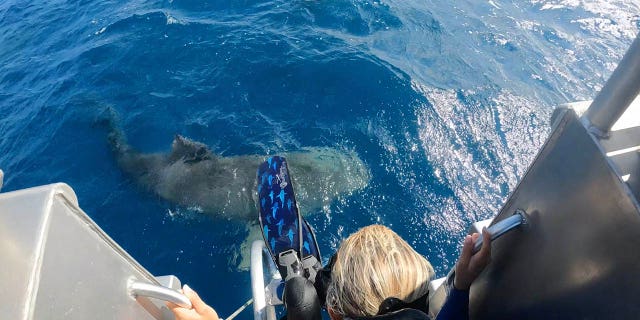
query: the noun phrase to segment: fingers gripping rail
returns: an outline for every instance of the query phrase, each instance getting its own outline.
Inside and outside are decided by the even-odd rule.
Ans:
[[[143,282],[137,281],[130,281],[128,288],[130,295],[136,298],[139,297],[148,297],[153,298],[164,301],[171,302],[181,307],[188,308],[188,309],[192,308],[192,304],[188,297],[181,293],[169,288],[161,286]]]
[[[524,225],[527,223],[525,210],[517,209],[511,217],[504,219],[489,227],[487,230],[491,236],[492,241],[498,238],[506,233],[511,230],[519,226]],[[483,243],[483,239],[481,236],[474,245],[473,252],[478,252],[481,248]]]
[[[453,283],[455,276],[455,267],[444,277],[430,281],[429,290],[430,293],[429,298],[430,314],[433,318],[438,314],[447,297],[449,288],[453,287]],[[524,226],[528,224],[528,214],[523,210],[517,209],[512,216],[502,220],[487,228],[487,231],[490,233],[492,241],[512,230],[516,230],[520,226]],[[481,232],[483,226],[487,226],[491,223],[491,219],[490,219],[474,223],[469,232]],[[483,242],[483,238],[479,237],[473,248],[474,253],[480,250]]]

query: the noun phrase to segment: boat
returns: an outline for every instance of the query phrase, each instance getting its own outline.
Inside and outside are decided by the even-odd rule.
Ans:
[[[470,319],[589,319],[602,318],[635,319],[640,312],[640,305],[634,299],[640,295],[640,257],[635,253],[640,244],[640,58],[640,37],[638,37],[593,102],[574,103],[558,107],[552,118],[550,135],[523,177],[494,218],[474,223],[468,232],[477,232],[487,225],[495,239],[492,243],[492,262],[472,286],[470,298]],[[165,300],[190,308],[190,300],[178,291],[181,283],[176,276],[153,276],[103,231],[80,207],[73,189],[63,182],[0,194],[0,251],[4,268],[0,274],[2,307],[0,313],[5,319],[173,319],[173,314],[165,307]],[[282,280],[263,240],[251,244],[251,275],[254,319],[276,320],[276,307],[283,303],[280,296]],[[454,276],[451,271],[447,276],[431,281],[429,298],[430,314],[436,316],[446,297]],[[0,189],[3,174],[0,170]]]

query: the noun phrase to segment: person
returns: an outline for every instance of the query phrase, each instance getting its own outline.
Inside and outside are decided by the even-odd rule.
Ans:
[[[326,306],[332,320],[352,319],[370,317],[387,313],[403,307],[410,307],[428,314],[427,298],[430,278],[435,272],[429,262],[398,235],[388,228],[380,225],[373,225],[362,228],[343,241],[339,248],[331,273],[331,281],[327,290]],[[477,254],[473,255],[473,244],[479,239],[479,234],[468,236],[464,239],[462,251],[455,269],[454,284],[450,291],[448,298],[436,319],[468,319],[468,297],[471,284],[490,261],[490,236],[486,229],[483,233],[483,246]]]
[[[417,309],[426,315],[428,308],[427,298],[429,281],[434,272],[430,263],[399,236],[387,227],[379,225],[370,225],[359,230],[345,239],[338,249],[331,271],[331,280],[326,293],[326,307],[332,320],[354,319],[371,317],[406,307]],[[455,267],[454,281],[446,301],[435,320],[468,319],[469,290],[472,283],[490,262],[491,256],[491,236],[485,229],[482,234],[483,240],[482,248],[474,255],[473,246],[480,236],[476,233],[465,237],[461,253]],[[216,311],[201,300],[196,292],[185,285],[182,292],[192,301],[192,309],[183,308],[171,303],[167,304],[178,320],[219,320]]]

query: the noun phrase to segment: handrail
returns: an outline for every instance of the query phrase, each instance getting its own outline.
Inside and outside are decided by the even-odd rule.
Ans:
[[[602,137],[606,137],[612,127],[640,92],[640,33],[629,48],[607,82],[593,101],[582,118],[587,121],[589,129],[595,129],[595,133]]]
[[[2,189],[3,183],[4,173],[0,168],[0,190]]]
[[[138,281],[132,281],[128,287],[129,293],[134,297],[149,297],[165,301],[171,302],[179,306],[190,309],[192,308],[192,304],[188,297],[181,293],[169,288],[157,285],[142,282]]]
[[[507,232],[517,227],[526,223],[525,212],[522,210],[518,209],[512,216],[502,220],[487,229],[491,236],[491,240],[493,241]],[[481,236],[474,245],[473,252],[478,252],[481,248],[483,243],[483,239]]]
[[[251,252],[251,266],[250,270],[252,291],[254,306],[254,319],[262,319],[262,316],[266,307],[266,300],[264,288],[265,288],[262,259],[262,252],[265,247],[264,241],[260,240],[257,240],[252,243]]]
[[[265,243],[261,240],[257,240],[252,243],[251,252],[251,264],[250,269],[252,292],[254,308],[254,320],[276,320],[274,305],[282,302],[277,298],[277,287],[276,283],[280,283],[274,278],[268,279],[270,284],[265,284],[265,263],[266,261],[267,272],[271,273],[275,272],[274,276],[279,278],[273,262],[270,258],[270,254],[267,250]]]

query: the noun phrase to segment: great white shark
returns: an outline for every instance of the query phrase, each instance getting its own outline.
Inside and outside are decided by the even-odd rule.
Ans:
[[[137,150],[128,143],[124,134],[117,126],[113,126],[108,139],[120,167],[142,187],[173,203],[198,210],[205,213],[231,219],[240,219],[257,223],[257,168],[268,156],[255,154],[231,156],[222,156],[214,153],[204,144],[179,135],[175,136],[169,151],[165,153],[144,153]],[[366,187],[370,179],[370,173],[367,167],[354,151],[343,150],[327,147],[308,147],[278,154],[287,158],[300,213],[316,212],[341,196],[347,196]]]

